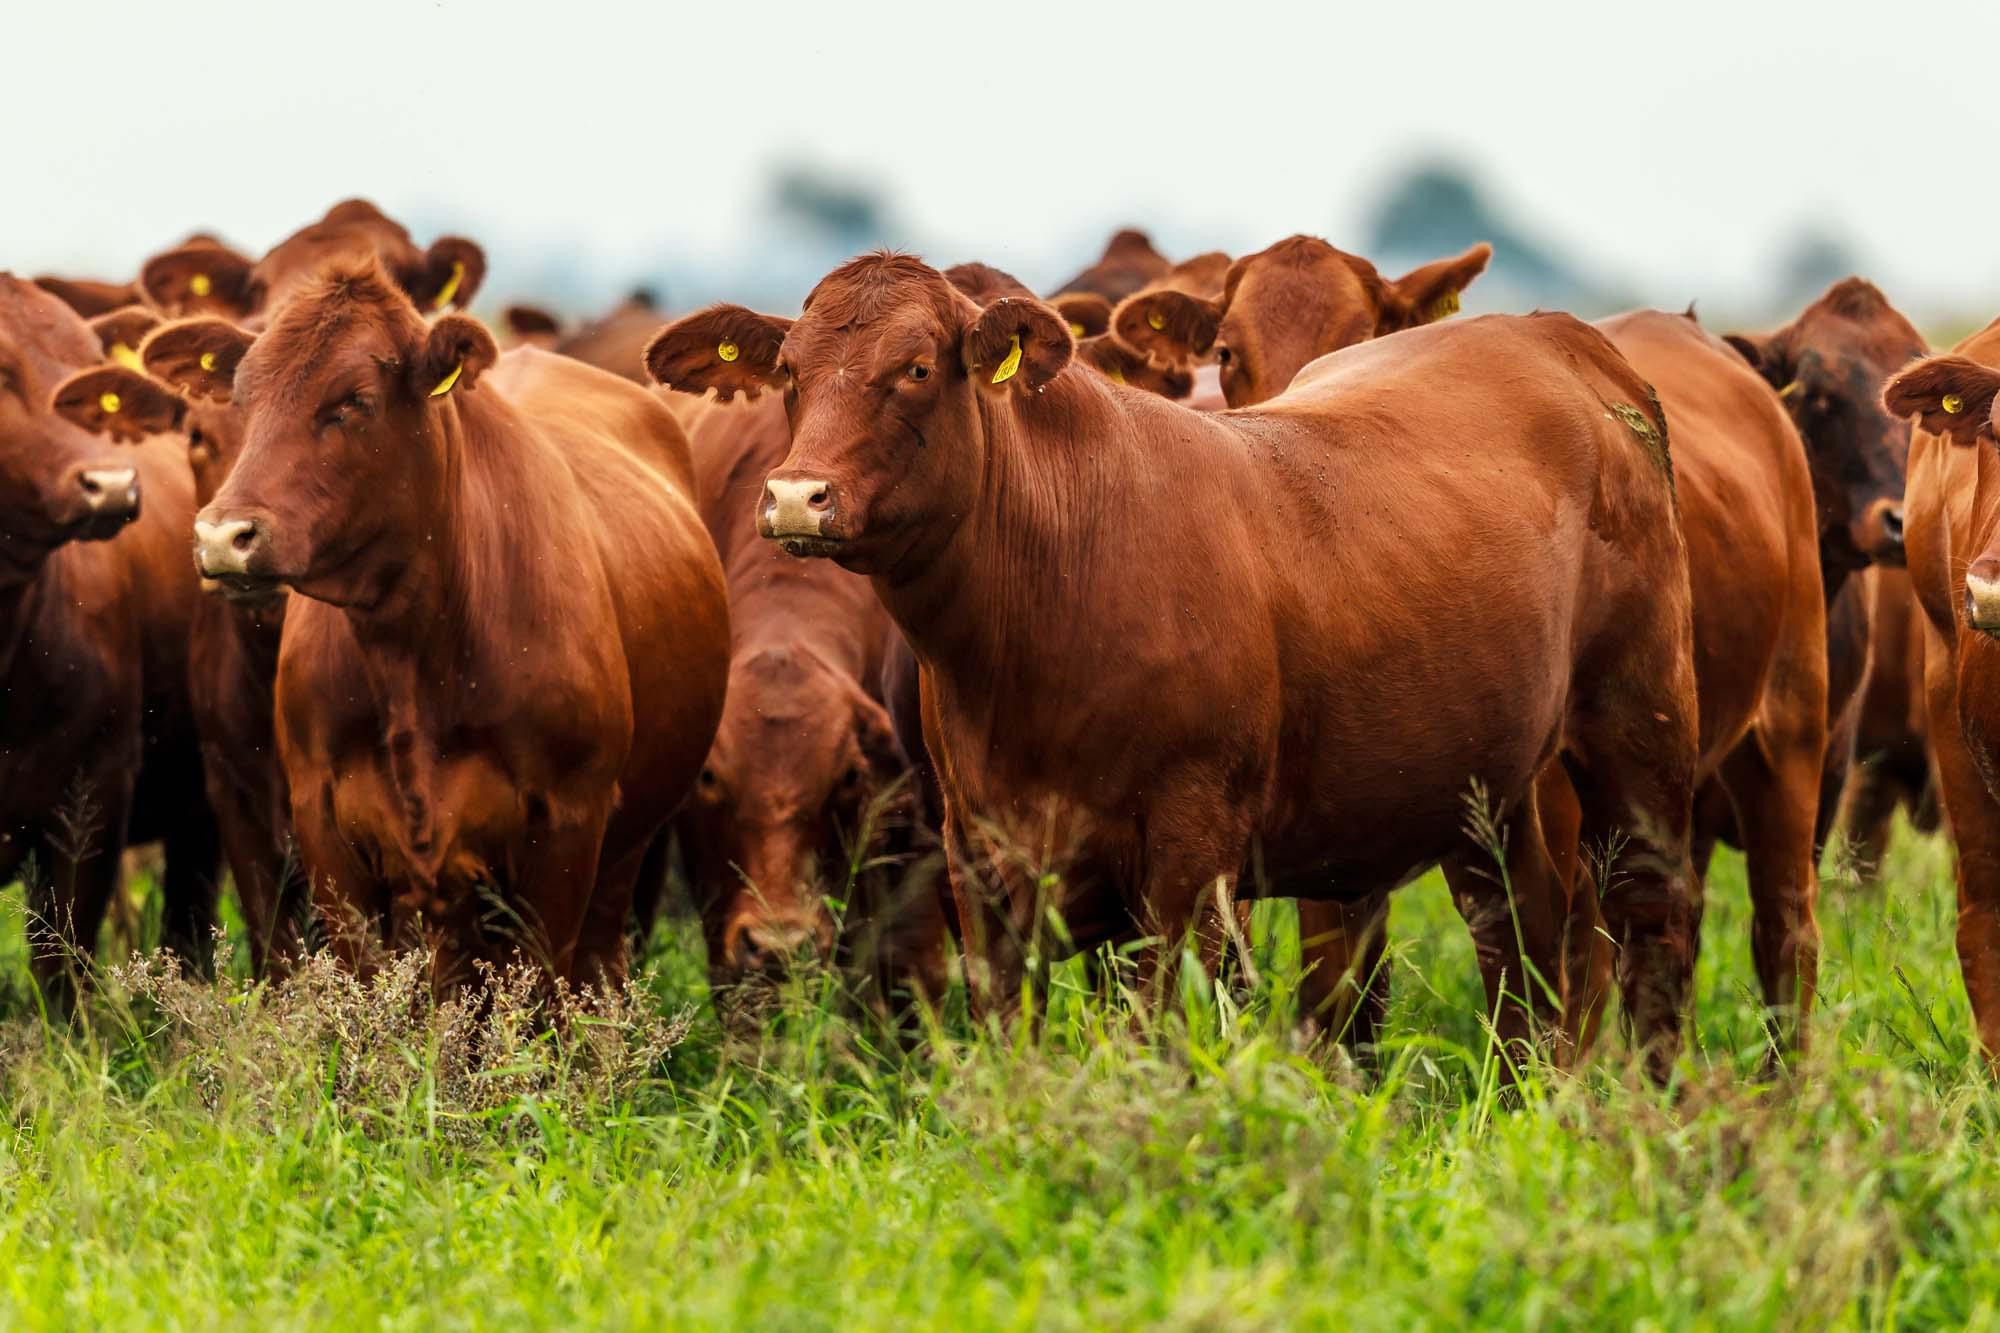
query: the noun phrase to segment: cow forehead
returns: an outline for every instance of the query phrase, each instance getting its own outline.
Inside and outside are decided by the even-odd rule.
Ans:
[[[884,355],[909,353],[944,340],[948,334],[943,322],[932,310],[920,306],[892,310],[864,324],[838,324],[830,317],[809,313],[796,322],[783,343],[782,355],[799,379],[815,379],[846,374],[868,375]]]
[[[331,278],[282,307],[268,328],[252,345],[237,373],[237,395],[244,400],[283,402],[309,392],[334,375],[350,372],[358,361],[384,362],[400,355],[413,325],[421,327],[421,319],[405,300],[400,307],[386,279],[375,273]]]

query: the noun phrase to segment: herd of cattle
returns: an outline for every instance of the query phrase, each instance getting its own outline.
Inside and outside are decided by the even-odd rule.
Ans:
[[[202,234],[151,259],[133,282],[0,276],[0,878],[27,881],[36,982],[69,1004],[132,844],[164,841],[164,944],[208,967],[222,863],[232,872],[258,973],[278,975],[314,940],[361,968],[387,947],[429,947],[441,986],[518,948],[572,984],[620,977],[678,849],[718,982],[768,975],[805,951],[832,958],[882,995],[937,993],[957,952],[976,1008],[1012,1005],[1060,953],[1125,943],[1152,984],[1169,976],[1188,932],[1219,963],[1252,897],[1300,899],[1308,1013],[1362,1045],[1384,1019],[1387,893],[1440,864],[1469,926],[1501,1034],[1566,1062],[1588,1049],[1612,992],[1655,1076],[1678,1056],[1710,851],[1719,838],[1744,849],[1763,997],[1789,1043],[1803,1043],[1815,991],[1817,862],[1843,798],[1869,858],[1897,801],[1930,812],[1933,776],[1959,847],[1961,964],[1984,1049],[2000,1053],[2000,322],[1941,358],[1870,283],[1843,280],[1777,332],[1715,336],[1690,313],[1449,317],[1490,256],[1484,245],[1395,279],[1313,237],[1171,263],[1134,231],[1047,300],[995,269],[869,254],[827,275],[791,320],[723,304],[662,324],[643,294],[580,332],[516,306],[507,351],[464,308],[486,275],[480,247],[454,237],[423,247],[369,203],[347,201],[255,259]],[[1501,847],[1467,826],[1469,798],[1498,813]]]

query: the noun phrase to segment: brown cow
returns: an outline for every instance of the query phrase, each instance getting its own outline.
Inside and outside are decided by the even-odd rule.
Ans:
[[[1884,394],[1885,407],[1896,417],[1914,417],[1905,508],[1908,568],[1925,625],[1923,654],[1931,741],[1944,808],[1958,846],[1959,911],[1957,941],[1964,979],[1980,1042],[1995,1072],[2000,1074],[2000,779],[2000,564],[2000,424],[1994,413],[2000,394],[2000,319],[1940,356],[1921,361],[1890,380]]]
[[[1393,282],[1382,277],[1368,260],[1340,251],[1319,238],[1299,234],[1229,265],[1219,297],[1165,288],[1136,295],[1113,314],[1112,333],[1143,353],[1176,364],[1211,355],[1219,362],[1222,393],[1231,408],[1263,402],[1282,392],[1301,368],[1318,357],[1376,336],[1438,320],[1458,310],[1460,292],[1486,268],[1492,248],[1482,243],[1454,258],[1429,263]]]
[[[727,703],[713,746],[676,828],[707,945],[712,981],[721,988],[782,969],[798,950],[833,956],[882,991],[911,980],[933,997],[943,991],[946,942],[935,892],[925,883],[900,883],[916,813],[906,759],[880,697],[884,653],[895,632],[867,580],[824,561],[800,561],[759,538],[756,525],[764,478],[791,450],[783,404],[769,397],[757,403],[682,402],[679,415],[690,436],[702,516],[723,563],[731,599],[732,655]],[[823,895],[830,890],[844,902],[841,938]]]
[[[120,449],[93,438],[72,419],[81,411],[112,416],[127,405],[92,392],[86,408],[77,382],[101,364],[101,345],[83,320],[50,293],[0,273],[0,683],[0,879],[9,879],[35,861],[29,884],[34,977],[56,1009],[66,1008],[75,991],[72,964],[89,959],[126,844],[166,840],[164,944],[198,970],[211,960],[218,850],[213,820],[201,800],[196,749],[186,691],[186,626],[197,593],[182,545],[194,505],[177,441],[124,432],[137,446]]]
[[[1869,647],[1871,610],[1853,575],[1873,563],[1890,566],[1903,564],[1903,494],[1909,427],[1882,410],[1881,389],[1891,375],[1927,351],[1923,338],[1872,284],[1856,277],[1837,281],[1790,324],[1769,334],[1730,334],[1727,340],[1778,390],[1806,444],[1818,513],[1823,588],[1829,605],[1829,736],[1816,836],[1823,843],[1835,817],[1855,751]],[[1698,818],[1698,829],[1727,832],[1728,819]]]
[[[662,323],[657,298],[649,289],[637,288],[607,313],[565,334],[555,316],[534,306],[510,305],[502,317],[515,340],[562,354],[643,384],[651,384],[642,362],[645,348]]]
[[[1894,811],[1905,806],[1913,826],[1925,832],[1936,830],[1940,814],[1931,770],[1928,711],[1924,696],[1923,629],[1907,570],[1875,567],[1856,583],[1866,594],[1870,648],[1854,733],[1854,759],[1844,797],[1844,816],[1859,873],[1873,881],[1881,880]]]
[[[1533,777],[1556,752],[1576,765],[1588,836],[1630,839],[1605,907],[1621,938],[1638,1035],[1656,1075],[1673,1061],[1693,948],[1694,901],[1686,844],[1696,728],[1684,555],[1672,504],[1665,436],[1645,385],[1600,335],[1566,316],[1491,318],[1414,333],[1388,355],[1366,345],[1331,358],[1263,411],[1203,414],[1068,369],[1074,342],[1063,319],[1043,303],[1006,298],[983,310],[907,255],[852,260],[819,284],[795,323],[723,305],[676,322],[653,348],[654,373],[683,390],[783,387],[793,428],[793,454],[768,480],[762,530],[788,548],[867,573],[925,670],[925,733],[942,779],[955,894],[981,1008],[1018,994],[1028,959],[1051,946],[1043,905],[1059,909],[1078,948],[1139,927],[1177,940],[1210,890],[1353,900],[1393,887],[1432,862],[1467,854],[1462,805],[1471,779],[1534,830]],[[1508,848],[1523,950],[1508,960],[1502,1032],[1517,1041],[1555,1001],[1523,968],[1557,979],[1561,888],[1539,837]],[[1157,977],[1176,953],[1148,954]]]
[[[242,455],[195,525],[197,560],[207,576],[244,591],[291,587],[276,681],[277,734],[300,852],[328,920],[364,922],[390,945],[427,933],[442,986],[466,979],[468,962],[528,943],[551,975],[581,982],[622,975],[629,903],[645,852],[696,777],[721,712],[729,628],[720,567],[691,501],[686,437],[654,396],[577,362],[524,348],[501,359],[483,325],[457,314],[428,325],[397,281],[372,259],[339,262],[279,307],[261,337],[212,317],[165,326],[141,349],[149,370],[193,395],[229,396],[244,412]],[[336,945],[356,959],[368,941],[342,934]]]
[[[1109,240],[1101,256],[1088,267],[1056,289],[1051,298],[1073,293],[1092,293],[1114,304],[1166,274],[1173,265],[1155,249],[1149,236],[1144,231],[1128,228],[1116,232]]]

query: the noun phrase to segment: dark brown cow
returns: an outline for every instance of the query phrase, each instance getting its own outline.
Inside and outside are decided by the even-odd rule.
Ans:
[[[1219,297],[1168,288],[1142,293],[1121,305],[1112,318],[1112,333],[1138,350],[1173,364],[1211,356],[1219,363],[1222,394],[1232,408],[1263,402],[1282,392],[1300,369],[1318,357],[1376,336],[1438,320],[1458,310],[1460,292],[1486,268],[1492,248],[1482,243],[1457,257],[1428,264],[1393,282],[1382,277],[1368,260],[1338,250],[1318,237],[1291,237],[1229,265]]]
[[[34,977],[58,1009],[73,996],[73,963],[89,960],[127,843],[166,839],[164,943],[199,970],[211,957],[218,852],[213,821],[201,800],[196,749],[186,691],[186,629],[196,591],[183,546],[194,503],[176,439],[145,439],[126,449],[92,437],[71,419],[80,411],[113,416],[126,404],[77,387],[102,360],[98,339],[78,315],[34,285],[0,273],[0,879],[9,879],[35,861],[29,885]]]
[[[243,446],[235,467],[195,525],[198,562],[207,576],[251,593],[282,583],[301,595],[288,608],[276,679],[277,733],[299,849],[338,945],[356,957],[368,942],[338,927],[357,918],[393,945],[427,933],[443,986],[465,979],[469,961],[527,945],[553,976],[579,982],[623,974],[625,921],[644,853],[693,782],[714,732],[726,681],[728,621],[720,568],[691,501],[686,437],[657,398],[600,371],[526,348],[500,359],[484,326],[455,314],[428,326],[395,279],[373,260],[337,264],[278,308],[261,337],[214,318],[165,326],[142,349],[149,370],[193,395],[229,396],[243,412]]]
[[[512,305],[504,312],[504,321],[517,342],[539,346],[643,384],[651,384],[643,363],[644,349],[662,324],[657,299],[651,291],[640,287],[605,314],[565,334],[555,316],[534,306]]]
[[[1967,992],[1981,1045],[1996,1073],[2000,1073],[2000,571],[2000,425],[1993,410],[2000,397],[2000,319],[1941,356],[1920,362],[1892,379],[1885,390],[1885,406],[1896,417],[1914,417],[1904,514],[1909,573],[1925,623],[1924,666],[1932,746],[1945,811],[1958,846],[1959,909],[1957,943]]]
[[[1858,871],[1871,881],[1881,879],[1895,809],[1905,807],[1913,826],[1924,832],[1935,830],[1940,819],[1930,757],[1928,709],[1924,698],[1923,629],[1907,570],[1877,567],[1855,582],[1866,594],[1870,648],[1854,734],[1854,761],[1845,792],[1844,815]]]
[[[1927,350],[1923,338],[1873,285],[1856,277],[1837,281],[1790,324],[1769,334],[1730,334],[1727,340],[1778,390],[1807,446],[1818,517],[1823,588],[1829,605],[1829,739],[1816,832],[1822,843],[1830,830],[1855,752],[1869,644],[1870,612],[1864,590],[1850,577],[1872,563],[1894,566],[1903,563],[1903,492],[1909,428],[1883,411],[1880,390],[1890,376]],[[1729,818],[1701,817],[1702,837],[1728,832]]]
[[[1073,293],[1092,293],[1114,304],[1166,274],[1173,265],[1155,249],[1149,236],[1144,231],[1128,228],[1117,232],[1111,237],[1099,259],[1055,290],[1052,297]]]
[[[718,306],[671,325],[649,358],[662,379],[686,390],[783,388],[793,430],[793,454],[768,480],[762,530],[796,553],[827,556],[870,577],[925,671],[925,733],[942,778],[955,893],[981,1008],[1017,995],[1029,954],[1049,956],[1044,905],[1058,908],[1079,948],[1139,927],[1178,939],[1210,891],[1358,900],[1468,850],[1462,819],[1470,779],[1535,831],[1533,778],[1558,751],[1576,765],[1587,836],[1630,839],[1605,908],[1620,938],[1639,1038],[1657,1075],[1674,1059],[1693,943],[1694,901],[1686,840],[1696,729],[1684,556],[1672,504],[1664,430],[1645,385],[1600,335],[1566,316],[1485,319],[1414,333],[1386,355],[1370,344],[1332,357],[1266,409],[1221,415],[1193,412],[1069,368],[1073,337],[1051,307],[1008,298],[981,311],[919,260],[879,254],[851,262],[820,283],[796,322]],[[1504,975],[1547,1018],[1554,1000],[1523,968],[1557,979],[1562,888],[1538,836],[1508,848],[1523,943]],[[1527,1005],[1500,1005],[1509,1040],[1527,1035]]]
[[[880,696],[885,648],[896,634],[867,580],[823,561],[801,561],[760,539],[756,525],[764,478],[790,451],[790,433],[781,402],[721,403],[676,394],[679,415],[690,436],[702,516],[723,563],[730,594],[732,646],[728,699],[713,747],[676,827],[708,948],[711,979],[722,988],[779,969],[799,950],[838,957],[857,976],[883,989],[913,981],[930,995],[942,994],[947,943],[935,891],[928,884],[903,882],[916,812],[908,765]],[[826,893],[843,900],[845,932],[838,941]]]

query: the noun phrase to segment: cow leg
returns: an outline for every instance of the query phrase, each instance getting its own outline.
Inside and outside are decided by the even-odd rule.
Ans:
[[[1560,890],[1567,896],[1563,925],[1563,1038],[1576,1061],[1594,1046],[1612,986],[1613,952],[1599,906],[1599,888],[1580,852],[1582,809],[1567,771],[1559,761],[1545,764],[1537,779],[1536,801],[1543,838]]]
[[[634,916],[634,905],[641,879],[652,872],[665,873],[656,851],[666,845],[668,834],[664,826],[658,834],[633,848],[615,864],[601,865],[589,902],[570,974],[572,984],[614,988],[622,985],[629,971],[628,928]]]
[[[621,978],[624,925],[644,844],[639,844],[622,864],[601,878],[599,861],[610,810],[589,810],[534,832],[531,851],[521,859],[509,901],[521,918],[480,932],[488,945],[509,934],[515,947],[544,969],[551,984],[559,979],[578,984],[597,984],[608,962]],[[594,913],[599,927],[612,926],[608,939],[585,941]],[[449,978],[454,974],[440,955],[437,974]],[[579,970],[579,963],[594,968],[588,976]],[[596,902],[600,891],[607,895],[601,905]]]
[[[222,842],[216,818],[205,801],[196,796],[172,814],[166,838],[163,884],[162,946],[181,960],[193,975],[213,977]]]
[[[110,898],[117,885],[130,818],[135,764],[120,773],[104,773],[82,787],[56,823],[42,826],[32,840],[37,873],[27,887],[31,975],[51,1016],[70,1016],[94,959],[98,936]]]
[[[1236,811],[1198,786],[1157,797],[1146,819],[1147,834],[1143,852],[1145,869],[1136,900],[1128,900],[1127,908],[1152,938],[1138,953],[1140,991],[1163,1005],[1174,998],[1185,943],[1193,932],[1202,959],[1219,958],[1230,945],[1222,912],[1234,910],[1236,879],[1248,859],[1250,821],[1247,812]]]
[[[1931,739],[1944,812],[1958,849],[1956,868],[1959,912],[1956,939],[1963,979],[1979,1040],[1991,1070],[2000,1076],[2000,802],[1996,802],[1964,737],[1958,704],[1958,657],[1926,621],[1926,676],[1933,727]]]
[[[1819,933],[1815,912],[1817,889],[1814,842],[1820,790],[1822,726],[1815,710],[1788,728],[1764,720],[1723,762],[1721,774],[1739,811],[1753,916],[1752,933],[1753,956],[1774,1030],[1783,1048],[1803,1050],[1816,987]]]
[[[354,848],[340,833],[329,806],[319,810],[293,792],[292,823],[301,874],[327,948],[344,968],[364,977],[372,973],[389,947],[411,942],[392,938],[391,887],[377,879],[357,857]]]
[[[1391,997],[1387,957],[1388,894],[1382,892],[1354,902],[1300,900],[1298,904],[1301,962],[1298,1004],[1302,1027],[1309,1033],[1323,1032],[1333,1034],[1358,1060],[1372,1063]]]
[[[1503,1055],[1503,1070],[1509,1078],[1538,1049],[1547,1049],[1553,1038],[1558,1062],[1568,1059],[1567,1040],[1561,1037],[1563,966],[1562,930],[1570,896],[1545,843],[1536,797],[1532,794],[1518,806],[1509,829],[1501,865],[1493,866],[1489,849],[1474,845],[1446,860],[1442,866],[1456,906],[1473,935],[1489,1013],[1494,1017]]]

